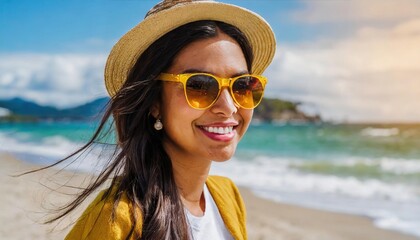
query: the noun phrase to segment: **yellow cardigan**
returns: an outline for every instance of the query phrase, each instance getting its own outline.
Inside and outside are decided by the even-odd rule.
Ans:
[[[110,219],[113,208],[112,196],[101,201],[103,193],[100,193],[85,211],[68,234],[64,240],[118,240],[127,239],[133,224],[132,217],[133,209],[125,194],[121,199],[116,209],[114,220]],[[227,178],[218,176],[209,176],[206,182],[208,188],[218,208],[224,223],[234,239],[239,240],[247,239],[246,226],[246,215],[245,206],[237,188],[231,180]],[[135,235],[141,235],[142,227],[142,221],[136,223],[135,230],[138,234],[133,234],[130,240],[135,240]],[[135,210],[137,214],[142,214],[137,207]]]

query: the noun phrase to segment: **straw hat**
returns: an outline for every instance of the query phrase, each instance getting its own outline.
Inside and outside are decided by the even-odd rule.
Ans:
[[[276,44],[274,34],[269,24],[260,16],[246,9],[233,5],[207,0],[166,0],[159,3],[148,12],[145,19],[124,35],[114,46],[108,58],[105,69],[105,82],[107,90],[110,96],[114,96],[122,86],[134,64],[140,56],[152,43],[165,34],[178,27],[188,23],[203,20],[211,20],[224,22],[235,26],[245,34],[253,48],[254,60],[252,72],[256,74],[262,74],[271,62],[275,52]]]

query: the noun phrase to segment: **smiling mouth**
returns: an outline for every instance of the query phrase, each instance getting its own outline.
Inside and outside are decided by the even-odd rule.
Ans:
[[[233,132],[234,128],[234,126],[220,127],[206,127],[202,126],[204,127],[200,127],[207,132],[217,134],[223,135],[224,134],[229,134]]]

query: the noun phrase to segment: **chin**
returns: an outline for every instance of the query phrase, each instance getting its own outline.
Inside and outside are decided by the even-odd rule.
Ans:
[[[212,161],[217,162],[224,162],[230,160],[233,156],[236,150],[236,145],[230,145],[220,148],[221,147],[213,149],[212,149],[210,154],[209,156]]]
[[[227,153],[220,152],[217,154],[213,155],[212,160],[212,161],[217,162],[224,162],[229,160],[233,157],[234,153],[235,152],[231,152]]]
[[[215,159],[211,160],[214,162],[217,162],[222,163],[220,162],[225,162],[231,159],[231,157],[227,158],[225,158]]]

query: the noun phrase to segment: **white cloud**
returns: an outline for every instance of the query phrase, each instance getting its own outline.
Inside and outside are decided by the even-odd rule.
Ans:
[[[107,95],[103,81],[103,74],[106,58],[106,54],[0,54],[0,98],[21,97],[32,100],[44,105],[52,105],[60,107],[65,107],[80,104],[98,97]]]
[[[387,22],[393,22],[418,17],[420,10],[420,1],[416,0],[401,0],[397,1],[393,0],[372,0],[366,1],[362,0],[342,1],[313,1],[307,0],[305,1],[301,1],[304,7],[300,10],[293,13],[292,18],[297,22],[317,24],[320,23],[336,23],[349,22],[366,24],[368,22],[378,22],[382,23]]]
[[[308,106],[328,119],[362,121],[420,121],[420,111],[418,105],[420,98],[420,18],[404,22],[391,29],[369,28],[362,28],[351,37],[344,39],[321,40],[293,45],[281,46],[277,57],[267,73],[271,80],[268,94],[287,98],[305,103],[307,109]]]

